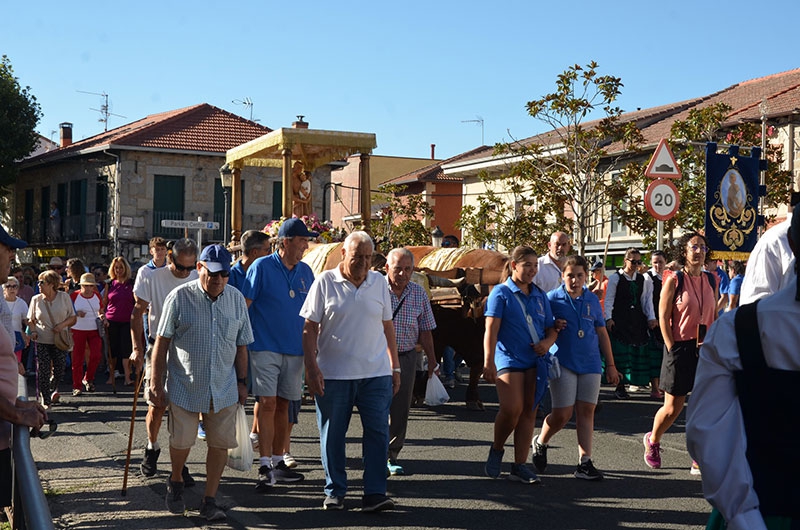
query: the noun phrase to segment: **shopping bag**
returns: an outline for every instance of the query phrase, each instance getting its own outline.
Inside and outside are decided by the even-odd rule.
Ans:
[[[251,469],[254,457],[252,445],[249,436],[250,428],[248,424],[244,408],[242,405],[238,405],[235,422],[236,426],[236,439],[239,446],[228,450],[227,466],[235,470],[247,472]]]
[[[434,375],[428,379],[424,403],[430,406],[436,406],[441,405],[449,401],[449,395],[439,377]]]

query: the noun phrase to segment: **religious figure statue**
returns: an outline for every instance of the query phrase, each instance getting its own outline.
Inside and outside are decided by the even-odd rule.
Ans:
[[[298,217],[311,216],[311,194],[312,188],[311,175],[311,171],[304,171],[304,165],[302,161],[297,161],[293,164],[292,171],[292,181],[293,203],[292,214]]]
[[[726,208],[731,216],[735,218],[740,216],[745,206],[742,194],[743,196],[742,190],[738,182],[739,181],[738,174],[733,172],[729,172],[728,177],[728,190],[727,195]]]

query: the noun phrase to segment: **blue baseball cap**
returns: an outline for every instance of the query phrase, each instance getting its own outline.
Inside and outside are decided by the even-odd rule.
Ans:
[[[309,231],[305,223],[300,218],[291,218],[283,222],[280,227],[278,237],[285,238],[289,238],[297,236],[315,238],[319,236],[318,232]]]
[[[224,246],[217,244],[205,246],[198,259],[198,261],[204,262],[209,272],[214,273],[222,271],[230,272],[232,258],[230,253],[226,250]]]
[[[25,241],[11,237],[5,230],[1,225],[0,228],[0,243],[1,243],[13,249],[19,249],[27,247],[28,243]]]

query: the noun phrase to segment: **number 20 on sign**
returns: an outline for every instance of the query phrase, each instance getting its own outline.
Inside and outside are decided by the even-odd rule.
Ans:
[[[646,210],[657,220],[664,221],[671,219],[677,212],[680,206],[680,202],[677,188],[672,181],[664,179],[659,179],[651,182],[646,191],[644,197]]]

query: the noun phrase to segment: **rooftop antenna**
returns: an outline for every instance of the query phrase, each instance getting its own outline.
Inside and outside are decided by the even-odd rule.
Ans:
[[[253,112],[254,102],[248,97],[246,97],[241,100],[238,99],[232,100],[232,103],[239,105],[243,105],[247,110],[249,107],[249,117],[250,121],[253,121]]]
[[[90,108],[90,110],[100,112],[101,116],[98,121],[104,123],[104,132],[107,132],[108,128],[108,120],[110,116],[113,116],[122,118],[127,119],[127,117],[110,112],[108,94],[104,92],[102,93],[97,93],[79,90],[76,90],[77,92],[87,94],[100,96],[104,98],[103,103],[99,109]]]
[[[476,123],[480,125],[481,129],[481,145],[484,145],[484,120],[481,116],[476,116],[476,119],[468,120],[463,120],[460,122],[465,123]]]

